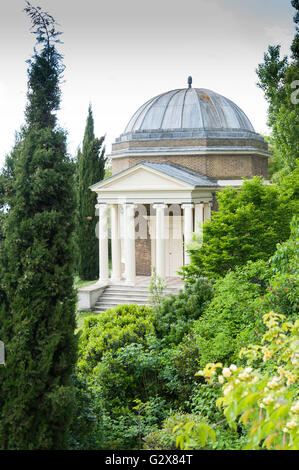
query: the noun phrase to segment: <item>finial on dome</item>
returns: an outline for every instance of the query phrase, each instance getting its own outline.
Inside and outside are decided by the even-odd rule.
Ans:
[[[192,78],[190,75],[188,78],[188,87],[191,88],[192,84]]]

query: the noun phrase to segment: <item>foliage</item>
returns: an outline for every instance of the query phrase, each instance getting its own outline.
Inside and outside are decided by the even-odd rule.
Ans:
[[[145,341],[145,337],[154,333],[153,321],[153,317],[150,307],[133,305],[121,305],[114,309],[109,309],[100,315],[92,315],[85,319],[83,328],[80,339],[79,354],[80,358],[78,364],[80,371],[87,373],[91,372],[105,354],[112,353],[123,347],[133,344],[136,345],[141,344]]]
[[[58,38],[62,33],[57,30],[54,18],[39,7],[34,7],[27,1],[27,6],[24,10],[31,19],[32,25],[32,32],[36,37],[37,45],[41,46],[41,51],[35,48],[33,57],[27,61],[29,65],[28,74],[28,92],[27,94],[28,102],[26,106],[25,115],[27,123],[31,127],[35,126],[43,128],[49,127],[54,128],[57,120],[55,113],[59,108],[61,96],[59,84],[64,68],[62,60],[62,55],[58,53],[55,44],[60,42]]]
[[[208,423],[214,423],[212,425],[216,435],[216,441],[207,443],[205,447],[206,449],[217,450],[240,450],[245,445],[242,426],[241,426],[236,430],[231,429],[227,423],[223,414],[216,406],[216,402],[221,394],[221,384],[200,383],[193,391],[193,393],[188,404],[191,412],[196,415],[201,414],[205,417]]]
[[[167,388],[167,369],[164,362],[168,363],[167,354],[162,354],[160,344],[154,335],[153,314],[149,307],[133,305],[122,305],[99,316],[91,316],[85,319],[82,331],[80,344],[79,375],[89,382],[89,387],[97,396],[98,405],[101,409],[103,419],[102,428],[104,444],[105,448],[131,449],[139,446],[143,436],[151,431],[153,427],[157,428],[159,422],[166,417],[168,407],[163,396],[171,395],[171,389]]]
[[[267,281],[270,275],[267,263],[260,261],[254,263],[249,261],[245,267],[237,269],[228,273],[225,277],[215,282],[213,298],[200,319],[195,323],[193,328],[199,353],[199,362],[202,368],[207,362],[219,361],[224,362],[236,359],[240,346],[246,344],[248,340],[256,341],[258,334],[255,327],[256,318],[255,303],[256,298],[258,298],[266,291]]]
[[[277,250],[270,260],[271,276],[267,290],[264,295],[257,302],[256,307],[260,313],[260,317],[264,314],[274,309],[277,313],[284,314],[290,319],[298,315],[299,281],[299,226],[298,217],[294,216],[291,223],[291,236],[285,243],[277,245]]]
[[[216,402],[221,393],[221,383],[209,384],[200,383],[203,379],[195,376],[196,371],[210,361],[223,361],[229,365],[233,360],[240,367],[245,360],[238,357],[239,349],[250,342],[258,346],[264,332],[264,325],[259,321],[270,304],[281,308],[289,306],[286,311],[290,317],[294,314],[292,303],[296,296],[292,294],[288,305],[286,298],[288,294],[282,289],[278,296],[270,289],[274,284],[275,277],[289,276],[289,282],[294,279],[297,269],[297,246],[298,224],[295,217],[292,222],[290,240],[277,246],[277,250],[269,261],[248,262],[245,266],[236,269],[214,283],[205,278],[194,278],[185,284],[185,289],[177,296],[171,296],[163,300],[159,310],[135,306],[121,306],[104,314],[88,317],[82,330],[80,350],[79,373],[88,383],[88,388],[96,398],[96,406],[100,413],[99,448],[120,449],[134,449],[142,447],[149,449],[175,449],[181,446],[194,449],[241,449],[246,445],[247,436],[243,423],[237,423],[237,429],[231,428],[221,410],[217,408]],[[260,365],[261,373],[273,374],[273,365],[269,361]]]
[[[270,146],[273,151],[272,163],[271,170],[276,171],[278,175],[294,169],[299,155],[298,150],[298,137],[299,120],[298,101],[294,100],[294,94],[299,95],[293,90],[297,83],[299,70],[299,41],[298,26],[296,26],[296,32],[294,40],[291,46],[292,60],[290,60],[286,57],[280,58],[280,46],[269,46],[268,52],[264,54],[264,62],[259,65],[256,71],[259,79],[258,86],[264,91],[265,97],[269,104],[268,115],[268,123],[271,127]],[[296,11],[294,22],[298,24],[299,9],[298,0],[292,0],[292,4]]]
[[[299,361],[298,347],[299,341],[299,321],[287,322],[284,316],[271,312],[263,317],[267,330],[260,344],[243,348],[240,352],[240,356],[247,359],[247,367],[238,367],[233,364],[228,368],[223,368],[218,380],[223,386],[223,396],[217,400],[217,405],[222,408],[229,424],[232,428],[236,428],[236,423],[242,423],[247,431],[247,441],[245,449],[253,450],[262,448],[288,450],[299,450],[299,408],[298,393]],[[204,370],[198,372],[210,381],[215,380],[216,370],[222,364],[209,364]],[[262,371],[260,365],[261,361],[266,362],[271,360],[275,372],[270,374]],[[252,367],[254,363],[258,363],[256,367]]]
[[[26,123],[1,177],[1,204],[7,207],[2,226],[1,260],[1,291],[5,293],[0,312],[0,337],[5,342],[7,367],[0,369],[0,449],[58,449],[67,447],[68,431],[72,415],[74,397],[71,376],[76,358],[76,340],[74,335],[76,298],[73,286],[73,247],[72,236],[74,225],[75,200],[73,190],[73,178],[74,168],[67,155],[65,133],[55,127],[56,119],[54,112],[58,108],[60,99],[59,82],[62,68],[61,57],[55,49],[56,34],[54,20],[40,9],[36,9],[27,3],[27,12],[33,20],[33,29],[43,50],[35,51],[28,70],[28,104],[26,110]]]
[[[188,425],[188,429],[190,432],[191,426],[194,432],[195,428],[198,432],[200,426],[207,426],[203,424],[204,418],[199,414],[197,415],[193,414],[191,415],[178,412],[178,413],[173,414],[164,421],[163,426],[160,430],[153,431],[144,438],[144,449],[149,450],[174,450],[178,448],[177,437],[182,435],[181,429]],[[188,444],[192,446],[187,448],[197,449],[201,448],[196,441],[195,446],[189,439]]]
[[[198,384],[193,390],[188,403],[188,407],[193,414],[204,414],[208,421],[215,423],[223,419],[223,415],[216,405],[216,400],[220,397],[221,393],[221,388],[220,384],[211,384],[206,382]],[[197,368],[196,372],[199,370]]]
[[[157,275],[156,267],[153,267],[153,272],[150,281],[149,289],[150,295],[149,303],[152,307],[157,313],[160,311],[163,293],[166,287],[166,285],[164,281],[161,277]]]
[[[96,390],[89,387],[86,381],[76,373],[73,377],[74,395],[74,418],[70,429],[68,450],[90,450],[101,449],[103,445],[103,420],[102,411],[98,403],[98,395]]]
[[[289,202],[292,197],[291,192],[281,192],[276,185],[266,185],[260,178],[256,177],[251,180],[244,182],[240,189],[226,188],[218,195],[219,210],[213,214],[213,220],[206,222],[203,229],[204,233],[202,246],[191,250],[193,264],[197,267],[201,275],[222,276],[237,267],[245,265],[247,261],[266,260],[273,254],[277,243],[285,241],[289,235],[289,224],[295,209]],[[185,270],[185,278],[188,278],[188,266]]]
[[[189,408],[186,405],[186,400],[188,400],[194,389],[197,385],[197,381],[195,377],[195,373],[198,369],[199,365],[200,351],[193,331],[192,330],[185,335],[179,344],[170,350],[170,360],[171,368],[168,364],[169,373],[169,386],[173,386],[173,393],[175,393],[176,399],[173,406],[183,409]]]
[[[104,422],[103,431],[105,438],[103,447],[106,449],[142,449],[144,436],[152,432],[157,429],[160,422],[166,417],[167,413],[165,404],[165,400],[155,396],[144,403],[137,399],[130,408],[124,408],[119,416],[108,413],[104,414]]]
[[[194,282],[185,284],[184,290],[181,290],[176,296],[172,295],[163,299],[161,303],[160,309],[155,316],[155,326],[157,335],[165,346],[176,345],[180,343],[183,337],[191,328],[195,320],[199,318],[203,313],[213,295],[213,289],[212,284],[208,279],[202,278],[197,278]]]
[[[95,235],[97,220],[95,216],[96,194],[90,190],[90,186],[96,183],[104,178],[106,160],[104,156],[105,152],[104,141],[105,137],[95,138],[94,131],[94,123],[91,105],[89,105],[82,150],[78,151],[77,159],[78,185],[77,193],[78,203],[78,217],[76,231],[76,239],[78,247],[78,273],[82,280],[93,280],[97,279],[99,271],[99,256],[98,241]]]

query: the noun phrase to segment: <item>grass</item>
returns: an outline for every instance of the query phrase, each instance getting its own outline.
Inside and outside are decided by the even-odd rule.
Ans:
[[[96,315],[99,313],[97,312],[77,312],[76,317],[76,321],[77,327],[76,332],[77,332],[82,329],[84,322],[85,318],[86,318],[92,315]]]
[[[81,280],[79,276],[75,276],[74,283],[74,285],[75,289],[79,289],[78,288],[94,284],[95,283],[99,280],[98,279],[91,281],[85,281]]]
[[[95,315],[98,313],[96,312],[81,312],[77,311],[76,315],[77,331],[78,332],[83,327],[84,319],[91,315]],[[85,281],[81,280],[79,276],[75,276],[74,283],[74,287],[76,290],[81,287],[87,286],[95,283],[99,280],[97,279],[93,281]]]

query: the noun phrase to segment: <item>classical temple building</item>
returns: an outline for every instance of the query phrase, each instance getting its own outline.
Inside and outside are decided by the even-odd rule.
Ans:
[[[170,279],[178,276],[177,271],[189,262],[188,245],[194,233],[200,233],[204,221],[210,218],[212,210],[217,210],[217,192],[227,186],[239,187],[244,179],[259,175],[266,178],[269,152],[264,138],[256,133],[246,114],[232,101],[211,90],[192,87],[192,80],[189,76],[187,88],[168,91],[149,100],[138,109],[129,121],[125,129],[112,146],[112,176],[93,185],[90,189],[97,193],[99,220],[99,246],[100,266],[99,281],[94,287],[80,293],[81,308],[91,308],[107,284],[134,286],[140,276],[151,276],[154,265],[159,276]],[[108,266],[108,239],[111,235],[112,271],[110,276]]]

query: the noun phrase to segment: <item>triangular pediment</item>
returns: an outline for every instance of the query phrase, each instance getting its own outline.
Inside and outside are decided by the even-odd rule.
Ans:
[[[98,183],[92,186],[91,189],[96,192],[111,191],[146,191],[177,190],[192,189],[194,186],[172,176],[167,175],[155,169],[150,168],[145,165],[139,164]]]

